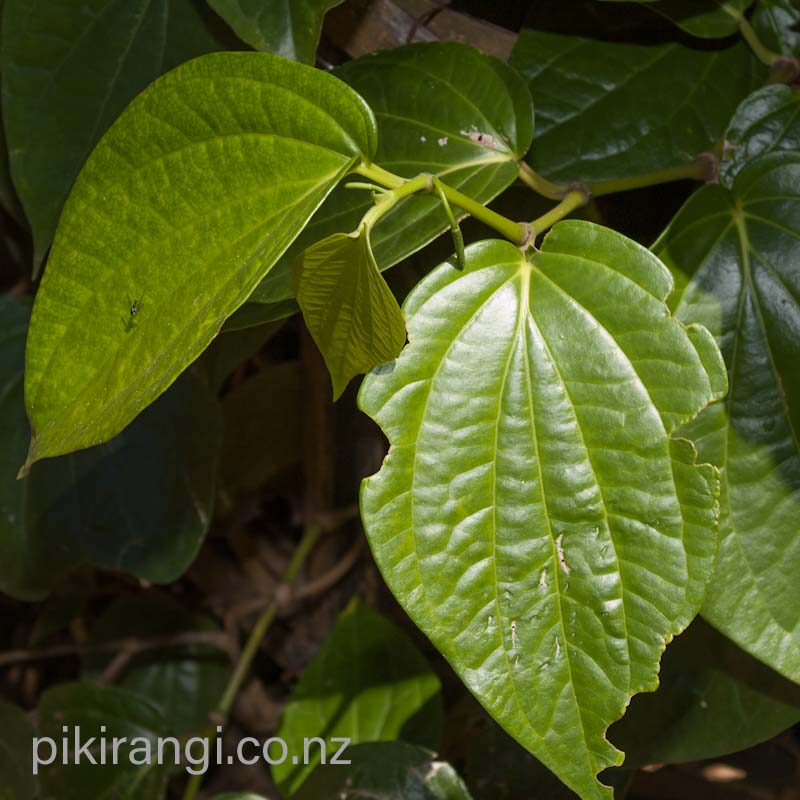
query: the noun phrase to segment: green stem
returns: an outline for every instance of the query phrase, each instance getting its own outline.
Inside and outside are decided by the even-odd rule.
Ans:
[[[538,194],[549,199],[558,200],[564,197],[565,193],[569,190],[568,186],[554,183],[535,172],[526,162],[520,160],[519,165],[519,177],[521,181]]]
[[[534,234],[537,235],[543,232],[559,221],[587,203],[589,198],[585,192],[580,189],[573,189],[567,193],[559,204],[543,215],[534,220],[531,224]]]
[[[264,609],[250,633],[231,676],[220,700],[210,717],[215,720],[217,725],[224,727],[235,699],[248,675],[254,659],[264,638],[269,630],[277,615],[279,608],[279,600],[275,599]],[[322,528],[317,525],[309,525],[305,530],[301,540],[294,552],[283,578],[282,586],[289,586],[295,582],[306,559],[322,532]],[[183,795],[183,800],[195,800],[203,781],[203,774],[194,774],[188,782]],[[206,734],[207,739],[214,740],[217,728],[215,724]]]
[[[408,181],[374,164],[365,164],[361,163],[353,169],[355,173],[371,179],[392,190],[378,200],[378,205],[363,218],[365,223],[374,224],[391,206],[381,207],[384,202],[395,204],[398,200],[411,194],[432,190],[432,178],[427,175],[421,175]],[[527,245],[529,239],[529,233],[526,224],[515,222],[495,212],[446,184],[440,183],[442,192],[450,203],[488,225],[519,246]],[[393,201],[389,199],[392,195],[396,197]]]
[[[740,32],[743,37],[757,58],[764,64],[771,67],[777,60],[781,58],[781,54],[773,52],[763,44],[745,16],[739,12],[732,9],[726,5],[722,5],[726,11],[737,19]]]

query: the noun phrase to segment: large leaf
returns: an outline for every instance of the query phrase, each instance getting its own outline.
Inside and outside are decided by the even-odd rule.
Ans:
[[[380,136],[375,162],[408,179],[426,171],[433,174],[482,203],[487,203],[514,182],[518,174],[517,161],[525,155],[533,134],[533,109],[529,91],[518,74],[500,60],[454,42],[414,45],[376,53],[344,64],[335,73],[360,93],[375,112]],[[379,269],[386,269],[407,257],[448,228],[448,220],[437,198],[418,196],[404,200],[374,228],[371,239]],[[334,233],[353,231],[371,204],[371,198],[363,192],[340,188],[328,199],[290,251],[256,291],[251,299],[272,303],[293,297],[289,269],[294,253]]]
[[[360,158],[370,159],[375,147],[374,119],[362,99],[340,81],[320,71],[265,53],[220,53],[193,60],[160,79],[132,103],[98,145],[78,178],[62,216],[48,267],[34,306],[27,354],[26,401],[35,436],[28,462],[100,443],[115,435],[170,385],[213,339],[224,321],[243,302],[343,174]]]
[[[28,448],[29,438],[23,399],[24,351],[29,305],[24,299],[0,297],[0,320],[5,335],[0,348],[0,590],[25,599],[41,599],[71,568],[87,563],[131,572],[142,578],[163,583],[177,579],[193,559],[210,525],[222,433],[220,408],[201,380],[189,373],[120,436],[100,447],[35,465],[24,481],[15,480],[17,468]]]
[[[12,175],[34,233],[37,268],[49,248],[61,210],[77,174],[98,140],[128,103],[156,77],[187,59],[219,48],[207,29],[196,0],[91,0],[77,4],[71,0],[6,0],[0,65],[3,82],[3,110],[11,155]]]
[[[357,745],[347,750],[343,757],[351,761],[351,765],[331,764],[318,766],[302,789],[295,796],[296,800],[319,800],[323,798],[336,798],[340,800],[360,800],[364,798],[379,798],[385,800],[473,800],[463,782],[451,765],[436,758],[435,754],[422,748],[401,742],[382,742]]]
[[[40,736],[52,738],[58,745],[57,757],[51,765],[40,767],[40,778],[46,796],[68,800],[160,800],[166,796],[166,786],[169,772],[175,770],[174,747],[166,742],[164,747],[165,763],[159,765],[157,739],[171,735],[170,726],[160,709],[145,696],[116,687],[106,687],[83,683],[66,683],[47,690],[42,696],[38,711]],[[92,764],[84,753],[79,764],[71,754],[63,754],[62,741],[67,736],[72,748],[76,734],[84,744],[88,739],[95,738],[91,753],[97,763]],[[110,739],[125,737],[125,742],[119,747],[117,763],[112,763]],[[101,763],[99,736],[106,740],[106,763]],[[41,756],[46,759],[50,753],[48,746],[41,746]]]
[[[494,718],[585,800],[612,796],[594,775],[623,758],[602,736],[608,725],[621,716],[630,695],[656,687],[659,657],[666,643],[689,623],[700,605],[716,551],[716,478],[713,466],[695,466],[692,444],[668,434],[725,391],[724,367],[712,339],[702,326],[686,329],[668,314],[664,301],[672,286],[668,271],[647,251],[615,232],[584,222],[561,222],[529,261],[509,242],[488,241],[471,246],[463,273],[444,263],[413,291],[405,305],[411,343],[392,367],[376,371],[366,378],[359,397],[363,409],[380,424],[392,445],[381,472],[365,481],[362,491],[363,520],[378,566],[396,596]]]
[[[209,0],[211,7],[224,18],[241,39],[256,49],[270,52],[304,63],[313,64],[316,50],[320,38],[322,23],[326,12],[342,2],[342,0]]]
[[[304,743],[314,737],[325,739],[328,760],[340,749],[341,739],[336,744],[331,738],[345,737],[353,744],[400,739],[433,748],[438,746],[442,714],[439,681],[424,658],[402,632],[378,614],[359,604],[351,604],[338,620],[336,627],[307,668],[288,703],[277,735],[287,742],[289,753],[303,753]],[[287,762],[272,766],[273,777],[281,790],[287,797],[295,794],[319,761],[319,747],[312,743],[308,748],[309,758],[297,766]],[[342,759],[349,758],[349,746]]]
[[[681,43],[643,44],[526,30],[521,33],[510,60],[525,76],[536,100],[537,137],[529,158],[535,169],[554,181],[608,181],[690,162],[697,155],[712,148],[741,100],[758,85],[763,73],[743,43],[722,47],[696,49]]]
[[[396,357],[400,352],[406,340],[405,322],[397,301],[380,273],[372,252],[369,229],[363,227],[351,234],[335,234],[303,251],[294,264],[295,292],[309,330],[324,358],[332,379],[334,400],[340,396],[352,378]]]
[[[726,132],[721,174],[722,181],[730,188],[736,175],[744,165],[758,156],[774,151],[789,150],[800,150],[800,94],[789,86],[777,84],[764,87],[751,95],[740,104]]]
[[[672,269],[681,292],[675,297],[675,312],[683,321],[704,323],[716,336],[728,365],[730,390],[726,403],[710,408],[687,432],[697,442],[701,457],[721,466],[721,542],[717,567],[703,609],[704,617],[738,645],[794,681],[800,681],[800,596],[797,591],[797,576],[800,571],[800,448],[798,441],[800,421],[800,270],[800,153],[774,153],[753,161],[740,172],[731,191],[718,185],[705,187],[688,201],[654,248]]]
[[[610,730],[609,739],[626,751],[625,769],[653,763],[670,763],[702,760],[742,750],[769,739],[800,721],[800,688],[744,652],[699,618],[667,650],[662,661],[659,689],[654,693],[637,696],[621,721]]]
[[[794,0],[759,0],[752,22],[754,28],[759,37],[766,46],[776,52],[788,55],[800,56],[800,8]]]
[[[0,700],[0,773],[3,779],[0,785],[0,800],[33,800],[38,795],[36,781],[33,773],[32,744],[35,732],[26,714],[17,706]]]

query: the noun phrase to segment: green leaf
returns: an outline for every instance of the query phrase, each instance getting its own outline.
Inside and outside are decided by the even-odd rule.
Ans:
[[[754,0],[636,0],[670,20],[689,34],[702,38],[721,38],[735,34],[738,30],[738,18],[753,4]],[[603,0],[609,2],[621,0]]]
[[[516,181],[519,161],[530,146],[533,130],[533,105],[524,80],[504,62],[457,43],[427,43],[386,50],[347,63],[334,72],[364,97],[377,116],[379,140],[375,162],[408,179],[425,172],[438,175],[442,180],[482,203],[487,203]],[[450,226],[439,201],[433,196],[416,196],[402,201],[374,227],[372,242],[377,263],[382,271],[411,255]],[[326,202],[284,258],[250,298],[269,304],[293,297],[290,276],[291,259],[298,251],[336,232],[355,230],[372,203],[368,194],[340,187]]]
[[[362,227],[352,234],[335,234],[303,251],[294,264],[295,292],[307,326],[324,358],[332,379],[334,399],[338,398],[354,376],[397,357],[406,342],[405,320],[396,300],[379,271],[372,252],[369,229]]]
[[[333,742],[332,737],[347,737],[352,743],[385,741],[401,738],[432,748],[438,746],[442,714],[439,681],[424,658],[404,633],[375,612],[357,603],[352,603],[339,619],[334,630],[306,669],[286,707],[277,735],[286,742],[290,753],[303,753],[305,742],[317,736],[325,740],[328,761],[337,751],[343,742]],[[319,746],[311,741],[307,747],[310,756],[307,764],[295,765],[286,762],[272,766],[273,778],[285,796],[294,796],[319,761]],[[351,749],[349,745],[340,758],[350,758]],[[311,797],[335,796],[326,794],[300,794]],[[349,771],[340,766],[332,770]]]
[[[2,72],[3,112],[10,150],[12,175],[33,231],[37,271],[50,245],[61,210],[77,175],[96,143],[127,104],[157,76],[187,59],[219,48],[194,0],[88,0],[77,5],[71,0],[5,0],[0,68]]]
[[[248,793],[226,793],[221,795],[216,795],[212,800],[265,800],[267,799],[259,795]]]
[[[330,764],[318,766],[299,793],[294,796],[296,800],[317,800],[334,797],[338,800],[359,800],[366,797],[392,800],[472,800],[466,786],[450,764],[437,759],[435,754],[422,748],[398,741],[355,745],[342,756],[352,760],[352,765]]]
[[[800,721],[800,688],[742,651],[699,618],[667,650],[662,661],[659,687],[655,693],[635,697],[624,718],[609,731],[611,740],[626,751],[625,769],[634,768],[648,764],[699,761],[742,750],[769,739]]]
[[[701,457],[721,467],[721,552],[703,609],[705,618],[738,645],[793,681],[800,682],[800,598],[796,590],[800,556],[797,522],[800,517],[800,371],[800,283],[797,267],[800,257],[800,153],[773,153],[749,163],[737,176],[732,190],[709,185],[691,197],[653,248],[673,271],[680,292],[674,300],[675,314],[686,322],[702,322],[717,338],[729,369],[730,391],[726,402],[709,409],[686,432],[697,444]]]
[[[51,738],[58,743],[57,759],[49,766],[40,766],[39,773],[45,796],[69,800],[160,800],[166,796],[166,785],[169,771],[175,769],[173,746],[166,742],[164,749],[166,765],[156,764],[157,738],[169,736],[169,726],[159,708],[146,697],[117,687],[97,686],[86,683],[59,684],[44,692],[38,709],[40,736]],[[96,739],[92,753],[97,763],[92,765],[84,755],[79,763],[63,764],[62,739],[67,735],[72,746],[79,727],[81,743],[92,737],[104,736],[108,744],[106,765],[100,763],[99,745]],[[118,764],[112,764],[109,740],[115,737],[128,740],[119,749]],[[40,757],[47,759],[51,749],[43,744]],[[150,764],[144,764],[145,748],[149,748]],[[69,734],[62,732],[65,725]],[[134,759],[140,764],[130,764]]]
[[[690,622],[700,605],[716,551],[716,475],[713,466],[695,466],[692,444],[668,434],[725,391],[724,367],[710,335],[701,326],[686,329],[668,314],[664,301],[672,286],[668,271],[649,252],[612,230],[573,220],[556,225],[529,261],[511,243],[486,240],[469,248],[463,273],[444,263],[419,285],[405,303],[411,343],[390,369],[375,370],[362,385],[359,403],[388,436],[392,446],[381,471],[362,485],[362,514],[370,544],[385,580],[408,613],[444,655],[477,698],[502,726],[585,800],[612,796],[594,776],[623,757],[602,736],[610,723],[620,717],[631,695],[656,688],[659,657],[666,643]]]
[[[764,87],[751,95],[740,104],[726,132],[723,159],[721,165],[721,180],[729,189],[734,179],[743,166],[758,156],[775,151],[800,150],[800,95],[789,86],[776,84]]]
[[[35,465],[27,479],[15,481],[16,469],[27,451],[29,440],[23,397],[24,352],[29,303],[9,296],[0,298],[0,323],[5,335],[0,347],[0,527],[0,590],[23,599],[42,599],[70,570],[83,563],[128,571],[143,579],[164,583],[177,579],[193,560],[210,524],[222,435],[220,407],[203,382],[189,373],[119,437],[98,448]]]
[[[219,53],[196,59],[169,73],[136,98],[101,141],[81,173],[65,207],[47,269],[34,305],[27,355],[26,401],[35,435],[27,463],[109,440],[160,395],[211,341],[226,318],[241,305],[340,178],[360,158],[370,159],[375,147],[374,120],[363,100],[341,82],[326,73],[264,53]]]
[[[800,7],[791,0],[759,0],[752,21],[753,27],[762,42],[771,50],[787,55],[800,56]]]
[[[528,80],[531,91],[536,100],[537,136],[529,157],[534,169],[554,181],[598,181],[622,178],[688,163],[701,152],[710,150],[724,130],[739,102],[762,82],[765,68],[757,64],[744,43],[723,47],[696,49],[677,42],[653,45],[525,30],[520,35],[510,61]]]
[[[33,800],[37,795],[37,781],[33,774],[32,751],[32,744],[35,734],[34,730],[26,714],[17,706],[0,700],[0,774],[3,778],[0,788],[0,800]]]
[[[133,657],[115,681],[115,685],[146,697],[160,708],[168,724],[171,736],[185,736],[203,731],[208,725],[209,715],[223,693],[229,676],[228,658],[217,649],[199,646],[166,646]],[[118,640],[126,636],[144,639],[151,637],[167,637],[187,632],[213,631],[218,627],[208,617],[189,611],[169,596],[160,592],[151,592],[144,594],[124,594],[117,597],[96,623],[91,632],[90,643]],[[108,666],[109,656],[88,658],[85,663],[85,677],[89,678]]]
[[[323,19],[327,11],[340,4],[343,0],[209,0],[211,7],[227,22],[240,38],[255,49],[270,52],[297,61],[313,64],[320,37]]]

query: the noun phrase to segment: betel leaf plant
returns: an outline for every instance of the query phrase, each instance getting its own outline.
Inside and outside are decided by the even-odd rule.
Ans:
[[[258,490],[301,459],[312,484],[328,449],[319,411],[364,373],[356,404],[386,436],[382,466],[361,485],[360,518],[374,561],[394,597],[479,705],[493,742],[530,778],[543,766],[581,800],[626,796],[628,768],[717,756],[766,740],[800,719],[800,539],[797,528],[800,487],[800,108],[800,11],[788,0],[533,3],[508,63],[460,42],[410,44],[345,61],[330,71],[312,66],[324,18],[335,2],[84,3],[5,1],[0,61],[10,177],[31,228],[33,282],[24,282],[0,302],[6,333],[0,345],[4,437],[0,587],[15,598],[41,601],[81,565],[124,571],[144,582],[175,583],[195,559],[214,516],[233,515]],[[288,700],[278,733],[290,742],[348,736],[354,761],[343,773],[318,760],[275,765],[271,776],[281,796],[519,797],[520,786],[495,791],[463,752],[466,779],[437,755],[443,711],[439,680],[413,641],[377,613],[351,601]],[[298,514],[303,532],[285,562],[258,573],[238,522],[230,524],[230,545],[261,578],[277,581],[241,652],[212,621],[161,596],[117,600],[79,648],[107,652],[116,630],[167,644],[161,661],[86,658],[79,676],[48,687],[37,708],[43,736],[68,719],[128,731],[212,739],[230,716],[263,639],[293,601],[333,587],[344,571],[301,583],[321,536],[347,517],[315,483]],[[91,770],[58,763],[21,792],[161,799],[178,776],[169,766]],[[605,198],[647,187],[658,238],[607,224]],[[302,359],[264,366],[259,359],[294,324]],[[331,380],[320,385],[308,339],[319,350]],[[679,210],[654,200],[676,181]],[[236,661],[224,690],[218,649]],[[70,614],[82,616],[96,587],[88,586]],[[184,800],[198,796],[199,773],[184,786]],[[302,429],[304,453],[291,449]]]

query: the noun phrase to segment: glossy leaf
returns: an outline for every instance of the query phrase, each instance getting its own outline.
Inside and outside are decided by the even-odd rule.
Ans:
[[[65,725],[74,744],[75,729],[79,727],[81,740],[102,736],[107,740],[125,737],[127,742],[119,748],[118,764],[112,764],[109,751],[106,764],[91,764],[84,755],[80,763],[63,764],[62,758],[57,758],[52,765],[40,767],[40,779],[46,796],[57,797],[61,800],[86,800],[89,796],[95,800],[160,800],[166,796],[166,786],[169,772],[175,768],[173,747],[167,744],[164,749],[166,764],[158,765],[154,756],[158,753],[157,738],[170,736],[170,728],[159,708],[146,697],[117,687],[97,686],[86,683],[64,683],[44,691],[39,707],[39,736],[53,738],[60,746]],[[151,752],[151,763],[142,763],[147,753],[146,747]],[[49,755],[49,749],[45,745],[42,749],[43,756]],[[99,763],[99,753],[96,748],[93,753]],[[101,733],[103,724],[107,730]],[[140,762],[132,765],[131,760]]]
[[[705,618],[738,645],[793,681],[800,682],[800,598],[796,590],[800,559],[800,538],[797,534],[800,515],[800,450],[797,432],[800,428],[800,277],[800,153],[773,153],[748,164],[737,176],[732,190],[708,185],[689,200],[654,248],[674,272],[679,291],[674,300],[675,312],[685,322],[701,322],[715,334],[728,364],[730,389],[726,402],[709,409],[686,431],[697,443],[701,457],[721,466],[721,552],[703,609]]]
[[[209,0],[211,6],[231,27],[241,39],[257,50],[267,51],[297,61],[313,64],[320,37],[322,24],[326,12],[342,2],[342,0]]]
[[[212,800],[267,800],[267,799],[259,795],[248,793],[226,793],[221,795],[216,795]]]
[[[334,72],[363,96],[375,113],[380,134],[375,162],[407,179],[429,171],[481,203],[488,203],[517,179],[517,163],[529,148],[533,132],[533,108],[529,92],[520,76],[500,60],[454,42],[411,45],[381,52],[348,62]],[[401,201],[392,213],[379,222],[372,233],[372,246],[381,271],[406,258],[448,228],[448,220],[438,200],[432,196],[418,196]],[[300,250],[334,233],[355,230],[373,201],[365,192],[338,188],[326,202],[286,256],[266,278],[251,299],[272,303],[293,297],[290,280],[291,257]]]
[[[737,110],[726,132],[723,159],[721,165],[721,179],[730,188],[735,177],[744,165],[758,156],[775,151],[800,150],[800,95],[789,86],[776,84],[767,86],[757,91],[744,100]]]
[[[132,103],[93,152],[70,195],[33,311],[27,354],[26,401],[35,435],[28,463],[109,440],[164,391],[213,339],[223,322],[243,302],[343,174],[360,158],[370,158],[376,144],[373,117],[361,98],[340,82],[323,72],[264,53],[220,53],[191,61],[160,79]]]
[[[351,604],[339,619],[334,630],[306,669],[286,707],[277,735],[287,742],[289,753],[303,753],[305,741],[317,736],[325,740],[328,760],[336,753],[342,743],[332,742],[332,737],[345,737],[351,739],[351,745],[402,738],[431,748],[438,746],[442,715],[439,680],[405,634],[375,612],[359,604]],[[296,765],[287,762],[272,767],[273,778],[285,796],[294,796],[319,762],[319,746],[311,742],[308,748],[311,763]],[[350,758],[350,745],[340,758]],[[335,795],[309,794],[310,798]],[[332,770],[348,771],[341,766]]]
[[[294,266],[294,283],[295,293],[307,326],[325,360],[332,379],[334,400],[340,396],[352,378],[396,357],[404,346],[406,338],[405,322],[397,301],[380,273],[372,252],[369,230],[363,227],[351,234],[335,234],[308,248],[299,255]]]
[[[596,181],[616,179],[688,163],[700,153],[710,150],[724,130],[739,102],[762,82],[765,70],[755,62],[744,42],[724,47],[696,49],[677,42],[650,45],[526,30],[521,33],[510,61],[528,80],[531,91],[536,100],[537,136],[529,158],[535,169],[552,180],[564,182],[574,180]]]
[[[686,32],[699,38],[720,38],[734,35],[738,30],[738,17],[742,14],[753,4],[754,0],[635,0],[669,19]],[[603,0],[607,3],[620,0]]]
[[[776,52],[788,55],[800,56],[800,7],[792,0],[759,0],[758,4],[752,19],[752,24],[758,36],[765,45]]]
[[[334,797],[338,800],[359,800],[367,796],[385,800],[473,800],[463,782],[451,765],[436,758],[435,754],[422,748],[398,741],[363,744],[348,748],[346,756],[352,761],[352,765],[330,764],[318,766],[301,790],[294,796],[295,800],[317,800]]]
[[[37,780],[33,774],[32,743],[35,733],[30,721],[21,708],[0,700],[0,773],[3,779],[0,785],[0,800],[34,800],[38,795]]]
[[[744,652],[699,618],[667,649],[662,661],[659,687],[655,693],[636,696],[622,721],[610,728],[609,739],[626,751],[625,769],[633,769],[647,764],[698,761],[739,751],[770,739],[800,720],[800,688]]]
[[[0,584],[0,590],[24,599],[41,599],[72,569],[83,563],[127,571],[149,581],[166,582],[178,579],[194,557],[210,525],[222,431],[219,405],[202,381],[189,373],[120,436],[98,448],[35,465],[27,479],[15,481],[16,471],[27,450],[29,437],[23,398],[24,352],[29,306],[25,300],[7,297],[0,298],[0,320],[5,335],[0,347]]]
[[[716,550],[716,474],[712,466],[695,466],[692,444],[668,434],[725,391],[724,367],[709,333],[700,327],[686,329],[667,313],[664,299],[672,288],[669,274],[654,256],[625,237],[595,225],[578,221],[558,223],[529,261],[510,242],[486,241],[470,247],[464,272],[444,263],[422,282],[405,303],[411,343],[391,367],[374,371],[361,386],[360,405],[382,428],[392,444],[382,470],[362,485],[362,517],[379,568],[395,595],[495,719],[585,800],[612,796],[594,777],[623,758],[602,736],[609,724],[621,716],[630,696],[656,687],[658,664],[665,643],[686,626],[700,606]]]
[[[78,173],[98,140],[128,103],[156,77],[185,60],[219,48],[194,0],[88,0],[77,5],[71,0],[5,0],[1,63],[3,85],[3,108],[14,181],[33,230],[37,268],[49,248],[61,210]]]

